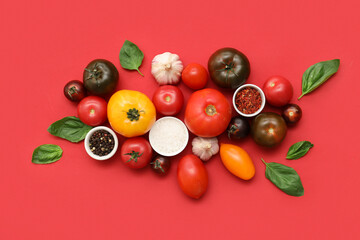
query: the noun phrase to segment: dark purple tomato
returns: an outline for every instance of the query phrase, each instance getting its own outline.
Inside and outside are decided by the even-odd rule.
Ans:
[[[250,132],[250,125],[247,119],[246,119],[242,117],[238,116],[232,118],[228,126],[227,131],[229,139],[234,140],[239,140],[244,138],[247,137]]]
[[[152,170],[157,173],[163,175],[167,173],[170,168],[170,159],[167,157],[162,156],[160,155],[156,155],[153,159],[150,164]]]
[[[86,95],[86,91],[82,82],[78,80],[71,80],[73,81],[69,81],[64,87],[64,95],[67,96],[65,97],[71,101],[76,102],[77,102],[81,101]]]
[[[282,112],[282,116],[286,122],[290,125],[294,125],[295,124],[301,119],[302,115],[302,111],[300,107],[296,104],[289,104],[284,107]]]
[[[252,123],[251,128],[252,137],[256,143],[262,146],[269,147],[273,147],[281,143],[285,137],[287,132],[287,126],[285,121],[279,114],[271,112],[265,112],[267,113],[262,113],[256,116]]]

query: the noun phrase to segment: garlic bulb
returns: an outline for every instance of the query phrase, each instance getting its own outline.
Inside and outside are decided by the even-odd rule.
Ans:
[[[219,149],[218,141],[216,137],[210,138],[195,137],[192,142],[192,150],[194,154],[198,156],[201,160],[205,161],[209,160],[212,156],[218,153]]]
[[[183,68],[183,65],[178,55],[177,54],[173,54],[169,52],[166,52],[162,54],[156,55],[152,61],[151,72],[154,77],[156,80],[160,85],[171,84],[175,84],[179,82]]]

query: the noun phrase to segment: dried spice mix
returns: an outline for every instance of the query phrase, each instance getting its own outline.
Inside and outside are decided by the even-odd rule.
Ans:
[[[245,114],[252,114],[259,110],[261,106],[262,102],[262,99],[260,93],[257,89],[250,87],[246,87],[242,89],[236,94],[235,100],[236,106],[238,110]]]

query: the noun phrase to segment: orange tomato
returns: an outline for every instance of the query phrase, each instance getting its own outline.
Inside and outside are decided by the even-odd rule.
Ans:
[[[255,174],[255,168],[253,163],[250,157],[246,151],[240,147],[230,144],[221,144],[220,149],[220,155],[222,162],[228,171],[229,171],[236,176],[244,180],[250,180]]]

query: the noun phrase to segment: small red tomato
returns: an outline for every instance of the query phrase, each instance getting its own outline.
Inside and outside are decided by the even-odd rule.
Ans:
[[[73,81],[69,81],[64,87],[64,94],[68,100],[75,102],[81,101],[85,96],[86,94],[86,91],[82,82],[78,80],[71,80]]]
[[[182,80],[188,87],[192,89],[197,90],[204,88],[208,80],[208,74],[206,68],[199,64],[195,63],[190,63],[192,64],[187,65],[183,71],[182,74]]]
[[[128,167],[136,169],[142,168],[149,164],[150,163],[153,152],[151,146],[147,140],[145,138],[141,137],[136,137],[132,138],[126,139],[121,148],[121,159]]]
[[[286,122],[290,125],[296,124],[301,118],[302,116],[302,111],[300,107],[296,104],[289,104],[284,107],[282,112],[282,116]]]
[[[96,96],[88,96],[81,100],[77,108],[77,112],[80,120],[84,123],[91,126],[97,126],[102,124],[106,121],[107,117],[107,103],[103,98]]]
[[[196,156],[192,154],[190,154],[183,157],[179,162],[177,171],[177,175],[178,183],[183,192],[190,197],[198,199],[206,192],[208,184],[208,174],[206,169],[202,161]]]
[[[290,102],[293,96],[293,89],[292,85],[289,80],[281,76],[271,76],[264,84],[263,89],[266,99],[267,102],[272,105],[276,107],[280,107],[285,105]]]
[[[164,115],[175,115],[180,112],[183,106],[184,101],[184,97],[183,94],[179,88],[175,86],[169,85],[163,85],[165,86],[160,86],[155,92],[153,96],[153,102],[158,112]]]
[[[156,155],[153,159],[151,163],[151,169],[155,172],[161,175],[164,175],[169,171],[171,164],[170,158],[164,156],[158,155]]]

